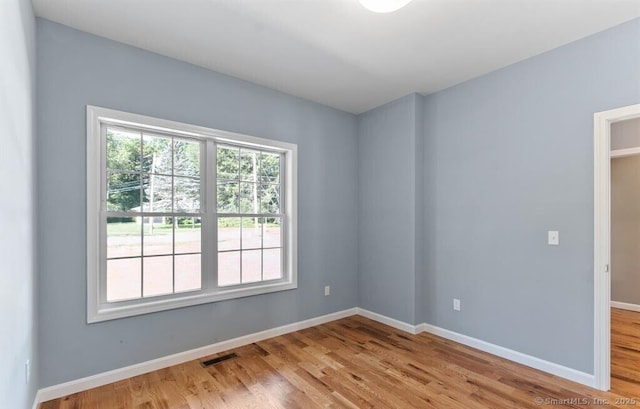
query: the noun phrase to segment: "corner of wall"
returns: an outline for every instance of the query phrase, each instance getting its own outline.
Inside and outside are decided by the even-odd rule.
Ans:
[[[360,190],[358,197],[359,220],[358,281],[358,307],[413,324],[422,322],[421,293],[422,281],[424,237],[423,208],[423,191],[424,97],[415,92],[358,115],[358,185]],[[403,197],[409,202],[399,205],[392,199],[382,200],[378,193],[380,184],[391,187],[393,197]],[[390,220],[388,209],[395,209],[400,212],[405,220],[401,223]],[[384,246],[380,238],[387,238],[383,241],[395,243],[391,249]],[[393,280],[389,279],[391,269],[395,271]],[[382,162],[386,163],[384,171],[380,166]],[[406,226],[413,226],[411,231],[406,231]],[[374,185],[370,179],[379,180]]]
[[[425,132],[424,128],[425,114],[424,109],[425,101],[425,97],[416,93],[414,96],[414,124],[415,146],[415,229],[414,233],[415,237],[415,265],[414,308],[414,320],[413,324],[417,324],[425,322],[424,318],[423,303],[423,292],[422,292],[424,277],[425,255],[425,196],[424,184],[425,176]]]

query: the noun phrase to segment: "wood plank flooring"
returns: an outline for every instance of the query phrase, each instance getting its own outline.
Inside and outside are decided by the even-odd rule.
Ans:
[[[638,312],[612,308],[611,323],[611,382],[612,390],[616,391],[621,394],[640,396],[640,313]],[[640,407],[640,401],[637,406]]]
[[[322,408],[429,408],[448,409],[568,407],[576,408],[605,403],[596,407],[636,407],[623,398],[640,398],[639,353],[639,319],[624,312],[613,311],[614,374],[612,392],[604,393],[426,333],[411,335],[360,316],[351,317],[256,343],[224,353],[234,352],[239,356],[203,369],[200,362],[217,356],[207,357],[40,404],[40,409],[143,409]]]

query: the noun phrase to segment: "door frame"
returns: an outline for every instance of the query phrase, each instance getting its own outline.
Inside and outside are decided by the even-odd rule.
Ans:
[[[640,118],[640,103],[594,114],[594,367],[595,387],[601,390],[608,391],[610,387],[611,358],[610,353],[610,290],[611,284],[610,271],[610,196],[611,124],[629,119]]]

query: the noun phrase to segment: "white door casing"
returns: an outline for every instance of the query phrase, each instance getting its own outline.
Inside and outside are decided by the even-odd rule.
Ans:
[[[606,391],[610,389],[610,297],[610,192],[611,124],[616,122],[640,117],[640,104],[594,113],[594,371],[596,388]]]

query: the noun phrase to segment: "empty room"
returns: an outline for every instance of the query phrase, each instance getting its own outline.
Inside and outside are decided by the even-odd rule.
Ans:
[[[435,408],[640,407],[640,63],[640,0],[0,0],[0,165],[3,223],[0,252],[3,261],[0,291],[0,409]]]

